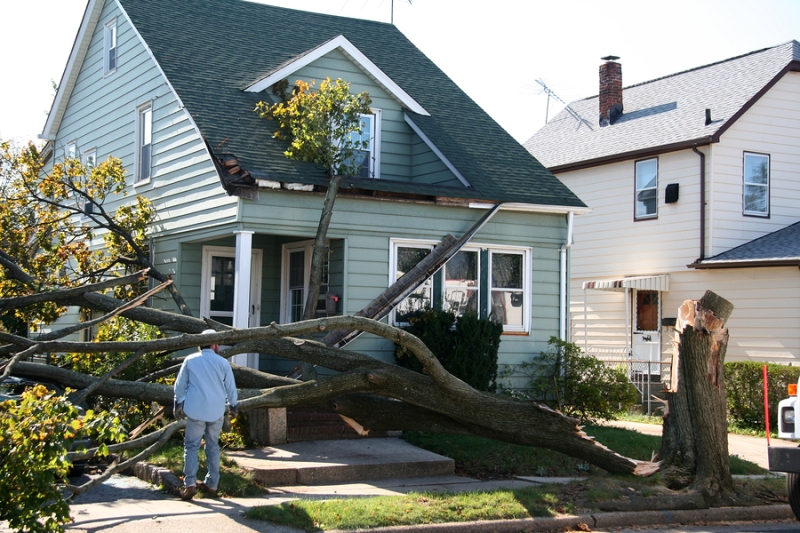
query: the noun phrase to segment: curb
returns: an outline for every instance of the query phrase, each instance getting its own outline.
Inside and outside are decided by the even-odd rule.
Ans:
[[[140,479],[162,487],[171,494],[177,496],[181,496],[183,485],[179,478],[173,474],[170,470],[163,468],[144,462],[138,462],[133,465],[132,469],[135,476]]]
[[[424,531],[428,533],[451,533],[455,532],[474,533],[552,533],[573,530],[593,531],[624,527],[745,521],[782,520],[795,518],[789,505],[768,505],[766,506],[718,508],[686,511],[657,511],[600,513],[566,517],[487,521],[384,527],[354,530],[374,533],[408,533],[414,531]],[[353,533],[353,530],[332,530],[327,533]]]

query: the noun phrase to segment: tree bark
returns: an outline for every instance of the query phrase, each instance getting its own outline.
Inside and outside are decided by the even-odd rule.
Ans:
[[[730,472],[727,434],[727,415],[724,373],[724,360],[728,339],[728,330],[724,326],[734,309],[731,303],[708,290],[700,301],[686,300],[680,308],[676,329],[679,334],[674,356],[677,360],[677,380],[673,379],[673,388],[668,394],[668,411],[664,419],[663,439],[660,454],[662,461],[662,477],[670,488],[690,487],[694,491],[701,493],[708,503],[723,501],[733,493],[734,487]]]

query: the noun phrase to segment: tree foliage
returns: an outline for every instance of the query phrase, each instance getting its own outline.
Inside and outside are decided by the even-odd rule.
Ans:
[[[541,354],[538,360],[531,362],[524,362],[516,372],[527,376],[529,380],[529,389],[515,394],[549,404],[570,416],[574,416],[585,421],[596,419],[614,419],[618,414],[627,410],[638,401],[638,392],[627,376],[624,368],[610,368],[591,355],[583,354],[578,346],[552,336],[549,341],[550,350]]]
[[[110,419],[106,412],[97,418],[93,411],[87,411],[82,417],[66,396],[61,396],[42,385],[38,385],[24,392],[19,400],[6,400],[0,404],[0,493],[4,494],[0,501],[0,518],[8,520],[11,528],[22,531],[61,531],[65,523],[69,522],[69,508],[59,489],[59,480],[65,480],[72,464],[68,454],[74,442],[86,437],[94,437],[101,440],[122,438],[116,428],[119,420]]]
[[[275,104],[261,101],[257,104],[256,111],[261,117],[276,121],[280,127],[274,134],[275,138],[289,141],[290,145],[284,153],[288,158],[311,162],[321,166],[334,175],[351,177],[357,175],[359,167],[354,157],[356,151],[367,148],[367,142],[359,136],[362,126],[362,115],[370,114],[371,100],[368,93],[350,94],[350,83],[340,79],[333,81],[328,77],[320,83],[318,90],[314,90],[315,80],[305,81],[297,80],[291,97]]]

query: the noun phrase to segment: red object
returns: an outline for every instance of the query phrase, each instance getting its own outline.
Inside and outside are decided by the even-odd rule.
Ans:
[[[768,448],[770,445],[770,423],[769,418],[768,395],[768,375],[767,366],[765,363],[763,366],[763,384],[764,408],[765,418],[766,434]]]

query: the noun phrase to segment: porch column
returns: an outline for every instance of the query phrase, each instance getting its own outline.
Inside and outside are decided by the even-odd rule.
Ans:
[[[234,232],[236,236],[234,293],[234,304],[233,327],[243,329],[249,328],[252,248],[252,236],[255,232],[242,230]],[[257,368],[257,354],[237,354],[231,359],[235,364],[252,368]]]

